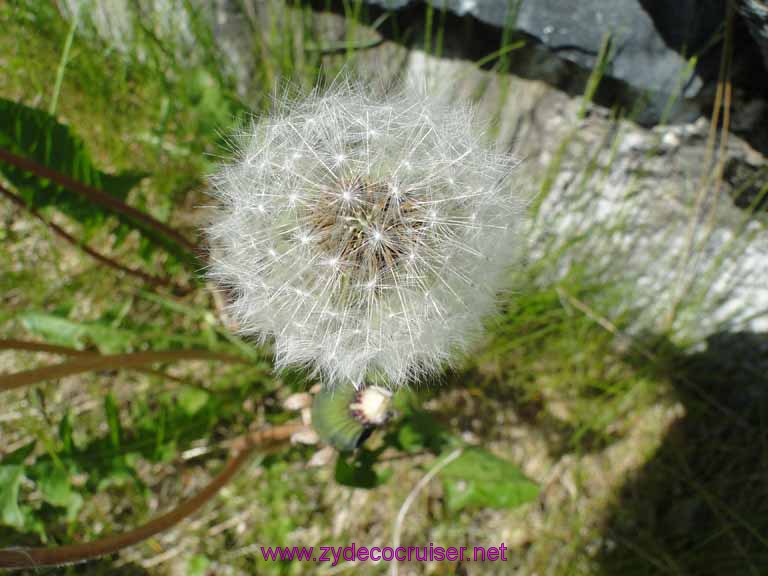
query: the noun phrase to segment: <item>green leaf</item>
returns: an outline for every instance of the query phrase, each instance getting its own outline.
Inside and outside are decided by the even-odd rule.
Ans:
[[[11,466],[0,466],[0,522],[5,525],[20,528],[24,527],[24,516],[18,505],[18,498],[20,485],[24,476],[23,471],[23,467],[15,465]]]
[[[403,418],[397,434],[397,440],[400,447],[407,452],[417,452],[423,450],[429,450],[435,453],[441,452],[449,441],[449,436],[446,431],[432,415],[426,412],[419,411],[409,414]]]
[[[211,347],[201,334],[176,334],[159,323],[155,325],[124,325],[119,328],[113,326],[109,317],[91,322],[75,322],[62,315],[30,311],[21,313],[17,317],[28,331],[41,337],[47,342],[75,348],[81,350],[94,347],[104,354],[126,353],[137,349],[148,348],[160,350],[183,346],[190,348]]]
[[[50,314],[38,313],[24,313],[19,317],[24,327],[34,334],[42,335],[46,341],[57,344],[81,349],[84,346],[82,341],[85,331],[81,325],[61,317]]]
[[[34,440],[17,449],[2,458],[2,464],[7,466],[16,465],[22,465],[27,458],[34,450],[36,443]]]
[[[60,439],[62,443],[62,452],[67,455],[71,455],[75,447],[74,445],[73,432],[70,413],[68,409],[60,421],[58,429]]]
[[[52,505],[67,509],[67,519],[71,521],[75,519],[84,502],[82,496],[77,492],[72,489],[69,473],[66,470],[59,467],[54,467],[38,481],[38,485],[40,489],[44,500]]]
[[[130,171],[114,175],[104,173],[96,168],[82,140],[67,127],[45,112],[7,99],[0,98],[0,147],[20,157],[31,160],[56,172],[99,190],[124,203],[129,191],[147,175]],[[30,172],[0,161],[0,173],[12,184],[31,207],[39,210],[53,205],[63,213],[84,225],[86,237],[106,221],[109,216],[115,216],[120,224],[114,232],[119,241],[131,230],[138,230],[144,240],[150,240],[154,245],[162,247],[182,260],[193,261],[192,257],[172,240],[146,224],[123,214],[115,212],[45,178],[41,178]]]
[[[113,448],[118,449],[120,448],[122,432],[122,427],[120,421],[118,408],[113,395],[110,392],[105,398],[104,409],[109,432],[109,436],[110,442]]]
[[[74,517],[82,506],[83,500],[80,494],[72,490],[70,478],[68,471],[58,466],[51,465],[45,472],[39,480],[38,485],[44,500],[50,504],[56,506],[66,508],[68,512],[68,517]]]
[[[406,424],[400,427],[399,427],[397,436],[398,442],[402,449],[408,452],[418,452],[424,448],[423,437],[411,424]]]
[[[335,471],[335,479],[339,484],[352,487],[369,489],[374,488],[386,482],[391,475],[392,471],[388,469],[382,473],[377,473],[373,466],[376,462],[378,454],[375,452],[363,449],[353,456],[344,453],[340,453],[337,459]]]
[[[484,450],[476,448],[468,448],[457,459],[449,463],[440,473],[445,489],[446,504],[449,510],[456,511],[470,507],[514,508],[534,500],[539,495],[539,487],[525,476],[515,465]]]
[[[111,175],[99,171],[92,162],[83,142],[64,125],[45,112],[19,103],[0,98],[0,147],[22,157],[27,158],[83,183],[100,189],[123,202],[128,193],[145,175],[130,173]],[[101,223],[108,214],[105,210],[82,197],[48,180],[41,179],[30,173],[3,162],[1,168],[3,173],[25,199],[37,210],[53,204],[64,213],[86,225]]]
[[[210,560],[206,557],[202,555],[195,555],[190,558],[187,564],[186,574],[189,576],[204,576],[207,572],[208,568],[210,565]]]
[[[33,312],[27,312],[18,316],[25,328],[31,332],[39,335],[49,342],[79,349],[83,349],[95,344],[101,352],[106,354],[130,351],[132,345],[137,339],[137,334],[129,330],[123,330],[101,323],[78,323],[57,315]]]
[[[204,390],[189,386],[183,386],[178,395],[178,401],[180,406],[185,413],[191,416],[198,412],[209,402],[210,394]]]

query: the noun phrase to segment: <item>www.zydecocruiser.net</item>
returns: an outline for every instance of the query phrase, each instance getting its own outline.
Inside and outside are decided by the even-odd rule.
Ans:
[[[468,547],[443,547],[431,543],[425,546],[371,547],[361,546],[354,543],[348,546],[292,547],[260,547],[262,559],[268,561],[285,561],[328,562],[335,566],[342,562],[403,562],[419,561],[426,562],[507,561],[507,547],[503,542],[497,547],[473,547],[471,553]]]

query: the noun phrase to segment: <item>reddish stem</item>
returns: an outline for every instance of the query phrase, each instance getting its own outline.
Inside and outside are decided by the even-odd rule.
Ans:
[[[170,238],[196,256],[201,256],[200,249],[177,231],[146,213],[136,209],[116,198],[102,191],[49,168],[32,160],[17,155],[0,147],[0,159],[18,168],[32,173],[41,178],[49,179],[57,184],[78,194],[97,204],[142,223],[148,227],[153,229]]]
[[[95,250],[89,246],[79,241],[65,230],[53,222],[46,219],[35,209],[28,205],[22,198],[0,185],[0,193],[17,205],[24,209],[47,226],[55,233],[69,243],[77,247],[97,261],[111,268],[139,278],[145,282],[155,287],[160,286],[171,288],[176,295],[184,295],[190,292],[189,288],[182,287],[174,283],[170,278],[152,275],[139,270],[128,267]]]
[[[223,486],[227,484],[257,448],[272,446],[288,441],[292,435],[303,428],[302,424],[292,422],[257,432],[245,439],[240,449],[233,449],[234,453],[221,472],[199,493],[181,503],[169,512],[127,532],[115,534],[95,541],[52,548],[28,548],[0,549],[0,568],[7,569],[36,568],[65,565],[84,561],[115,553],[169,529],[194,513],[215,496]]]

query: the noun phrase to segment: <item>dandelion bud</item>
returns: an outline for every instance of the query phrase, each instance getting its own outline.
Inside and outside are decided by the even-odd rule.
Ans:
[[[346,381],[359,388],[367,379],[395,387],[439,369],[458,352],[465,350],[482,328],[482,318],[492,310],[510,264],[519,256],[523,201],[511,186],[515,160],[485,145],[468,106],[447,104],[431,97],[400,92],[377,98],[355,83],[340,82],[321,95],[318,91],[301,101],[277,101],[274,115],[257,121],[236,138],[236,161],[222,167],[212,180],[213,193],[219,201],[216,217],[207,229],[212,249],[210,276],[230,292],[230,310],[244,333],[274,338],[277,368],[303,364],[330,386]]]
[[[320,439],[340,450],[352,450],[361,446],[374,429],[385,424],[391,415],[390,407],[392,394],[389,390],[374,385],[356,390],[351,386],[338,390],[323,390],[314,398],[311,417],[312,426]]]

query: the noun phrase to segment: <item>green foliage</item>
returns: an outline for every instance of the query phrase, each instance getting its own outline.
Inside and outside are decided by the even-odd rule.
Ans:
[[[215,426],[227,423],[237,423],[242,416],[241,409],[243,401],[257,390],[261,382],[252,378],[259,373],[251,371],[251,384],[219,388],[215,396],[205,389],[189,385],[182,385],[152,397],[137,397],[126,406],[111,393],[105,395],[100,419],[107,425],[102,432],[89,432],[86,437],[67,411],[57,425],[57,437],[33,442],[4,457],[0,463],[0,524],[22,531],[37,532],[44,539],[48,533],[60,531],[60,521],[70,526],[79,526],[78,515],[84,504],[100,493],[111,490],[125,491],[144,497],[147,489],[137,470],[141,462],[168,462],[195,442],[209,438]],[[34,504],[20,504],[20,488],[25,478],[41,495],[41,500]]]
[[[18,504],[18,499],[20,486],[23,479],[23,467],[18,465],[9,466],[5,465],[0,466],[0,518],[3,524],[14,527],[24,527],[24,518]]]
[[[50,343],[69,347],[79,350],[95,349],[104,354],[113,354],[133,351],[149,347],[154,350],[172,349],[185,347],[190,348],[227,349],[226,339],[209,325],[201,327],[197,335],[171,332],[160,323],[143,322],[135,324],[123,319],[117,327],[116,319],[108,317],[90,322],[76,322],[68,319],[65,313],[52,314],[32,311],[19,313],[16,318],[26,330]],[[250,354],[254,357],[254,351],[250,349]]]
[[[446,497],[446,504],[449,510],[456,511],[469,507],[514,508],[534,500],[539,494],[539,487],[527,477],[513,464],[479,448],[470,448],[463,451],[459,457],[449,463],[440,472],[444,485]]]
[[[127,351],[137,338],[137,334],[129,330],[116,328],[106,323],[77,323],[59,315],[34,312],[21,313],[18,317],[25,329],[51,343],[71,347],[81,351],[91,346],[97,346],[102,353],[115,353]]]
[[[207,557],[202,555],[195,555],[190,558],[187,564],[187,569],[186,574],[189,576],[206,576],[211,563]]]
[[[19,103],[0,98],[0,147],[21,157],[32,160],[41,165],[88,185],[99,189],[124,202],[128,193],[144,176],[136,173],[125,173],[117,175],[106,174],[95,167],[82,141],[66,127],[44,111],[28,107]],[[53,206],[81,223],[90,231],[103,224],[108,213],[102,208],[79,195],[48,180],[6,163],[0,163],[0,171],[14,186],[28,203],[35,209]]]
[[[177,399],[180,407],[188,416],[193,416],[202,410],[208,404],[211,399],[211,395],[207,391],[189,386],[183,386],[178,393]]]
[[[354,454],[342,453],[338,455],[335,470],[335,479],[339,484],[356,488],[374,489],[387,481],[391,475],[391,470],[379,471],[375,470],[374,466],[380,453],[379,451],[372,451],[363,448]]]
[[[398,424],[395,445],[407,452],[416,452],[427,450],[435,454],[442,452],[451,443],[451,438],[447,430],[437,422],[434,416],[427,412],[411,409]]]
[[[46,467],[41,467],[39,487],[44,500],[51,505],[65,509],[67,522],[73,522],[77,517],[78,512],[82,508],[84,501],[83,496],[73,488],[72,483],[70,470],[56,465],[50,465],[46,471]]]
[[[379,459],[389,449],[395,449],[406,454],[414,454],[428,451],[438,456],[438,461],[457,447],[462,447],[462,454],[439,471],[445,491],[445,501],[448,511],[455,512],[468,507],[481,508],[514,508],[534,500],[539,492],[538,486],[528,478],[513,464],[479,448],[473,447],[464,447],[463,442],[437,421],[434,415],[418,408],[418,398],[408,391],[397,395],[394,402],[404,413],[383,438],[378,447],[373,449],[363,447],[354,451],[339,454],[336,462],[334,479],[340,484],[356,488],[374,489],[385,483],[392,476],[392,470],[381,466]]]
[[[130,190],[147,175],[134,172],[126,172],[116,175],[106,174],[95,167],[83,142],[70,129],[42,110],[31,108],[19,103],[0,98],[0,148],[83,184],[95,188],[124,203]],[[131,230],[138,230],[145,242],[140,253],[147,260],[152,254],[150,242],[162,247],[184,260],[190,261],[190,256],[165,235],[145,223],[119,212],[115,212],[71,189],[55,183],[49,179],[0,160],[0,171],[13,185],[30,207],[37,210],[52,206],[83,225],[86,238],[105,224],[109,216],[115,216],[120,223],[114,231],[117,243],[121,242]]]

